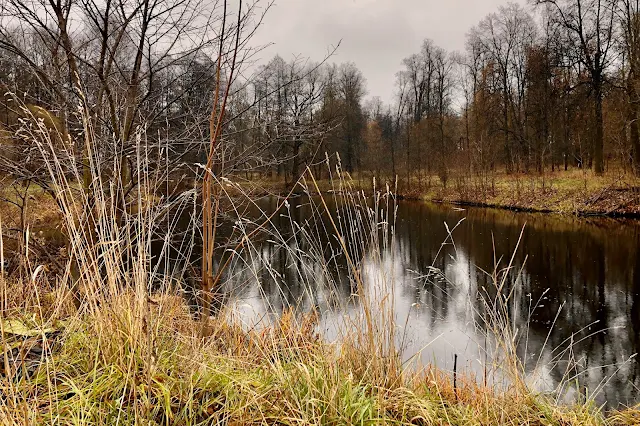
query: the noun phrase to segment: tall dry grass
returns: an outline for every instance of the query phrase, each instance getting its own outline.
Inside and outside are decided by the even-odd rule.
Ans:
[[[64,272],[54,275],[28,260],[29,271],[20,278],[0,276],[3,315],[0,328],[3,350],[0,383],[0,420],[7,425],[43,424],[78,425],[134,424],[183,425],[226,424],[421,424],[425,425],[544,424],[632,424],[637,415],[631,410],[608,419],[591,405],[560,406],[528,389],[521,364],[513,348],[516,333],[510,320],[510,297],[500,273],[494,273],[495,292],[485,294],[485,320],[493,336],[499,339],[512,386],[501,389],[477,382],[461,372],[455,388],[450,375],[427,366],[409,367],[401,362],[402,336],[398,336],[393,277],[381,274],[373,285],[363,277],[363,258],[383,264],[383,255],[394,243],[395,202],[392,189],[385,188],[372,198],[355,190],[341,169],[333,170],[331,195],[307,200],[312,219],[297,222],[292,198],[278,200],[275,211],[266,211],[229,178],[210,176],[224,210],[218,226],[228,225],[232,230],[218,235],[217,275],[239,269],[258,282],[256,262],[276,279],[279,272],[261,260],[261,240],[285,249],[290,259],[311,259],[293,270],[305,293],[318,292],[318,283],[339,312],[341,302],[358,306],[339,325],[335,341],[326,341],[318,332],[317,323],[322,312],[288,306],[274,319],[252,324],[243,323],[232,304],[224,305],[205,322],[193,315],[181,290],[189,287],[198,301],[198,283],[190,283],[194,248],[201,244],[202,209],[197,187],[167,198],[160,195],[169,178],[161,165],[166,146],[148,143],[143,132],[137,135],[135,153],[128,163],[106,155],[104,148],[118,144],[93,133],[90,120],[86,120],[82,148],[57,145],[42,123],[23,127],[22,136],[38,153],[64,226],[67,244]],[[297,185],[308,194],[321,191],[309,170]],[[353,291],[349,303],[338,293],[345,281]],[[277,220],[289,221],[290,233],[279,227]],[[172,262],[172,254],[179,253],[181,261]],[[249,207],[259,214],[247,216]]]

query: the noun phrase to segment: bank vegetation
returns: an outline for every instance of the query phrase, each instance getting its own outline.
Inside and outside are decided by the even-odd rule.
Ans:
[[[572,2],[549,3],[547,32],[539,32],[527,11],[512,5],[487,18],[470,36],[469,58],[459,61],[427,41],[422,52],[406,60],[399,78],[399,99],[395,108],[363,107],[364,77],[353,64],[330,65],[327,57],[315,62],[276,58],[264,67],[249,67],[260,48],[249,43],[271,3],[186,0],[35,1],[0,0],[0,73],[2,84],[0,143],[1,196],[0,281],[1,321],[0,418],[4,424],[173,424],[636,424],[637,411],[601,412],[588,396],[564,407],[558,395],[535,393],[514,350],[520,337],[510,321],[510,297],[503,284],[510,267],[495,265],[493,290],[483,295],[483,323],[495,348],[495,365],[501,366],[500,383],[402,361],[392,303],[394,296],[388,281],[370,293],[360,274],[364,257],[380,261],[381,246],[392,243],[396,188],[426,188],[433,170],[444,188],[468,171],[485,188],[493,186],[500,166],[509,174],[567,168],[574,159],[582,171],[591,163],[597,176],[615,160],[623,170],[636,170],[632,138],[613,151],[612,138],[634,135],[629,115],[614,114],[622,107],[629,113],[635,95],[608,84],[616,76],[632,90],[635,75],[605,52],[623,47],[606,41],[635,22],[635,9],[571,8]],[[326,341],[317,331],[323,312],[291,305],[255,324],[243,323],[223,290],[237,268],[258,284],[260,278],[247,259],[260,259],[259,243],[265,239],[288,249],[290,258],[312,258],[317,269],[296,271],[302,282],[322,284],[332,303],[354,306],[355,316],[344,318],[335,341]],[[316,222],[296,223],[289,200],[294,193],[320,193],[324,184],[339,208],[333,212],[322,198],[312,203]],[[608,35],[592,62],[592,43],[582,47],[568,17],[585,10],[588,34]],[[261,211],[258,201],[264,179],[284,181],[287,185],[273,210]],[[473,69],[463,84],[469,99],[462,113],[453,111],[452,79],[459,69]],[[381,191],[372,198],[364,198],[348,175],[352,172],[374,175]],[[539,44],[561,34],[574,50],[549,59]],[[571,106],[556,130],[551,100]],[[285,234],[272,220],[285,214],[293,231]],[[346,302],[338,293],[337,280],[345,280],[351,290]],[[587,117],[597,130],[576,129]],[[518,55],[500,56],[503,44]],[[501,37],[486,44],[489,34]],[[636,48],[629,35],[628,50]]]

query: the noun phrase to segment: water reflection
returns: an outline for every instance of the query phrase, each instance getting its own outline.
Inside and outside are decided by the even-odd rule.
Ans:
[[[413,202],[401,202],[398,207],[393,240],[384,245],[380,258],[370,258],[362,246],[362,276],[370,291],[377,290],[383,281],[393,287],[395,316],[406,361],[418,354],[422,362],[431,362],[444,369],[452,369],[454,355],[458,355],[458,365],[482,378],[491,372],[485,352],[490,345],[482,328],[482,303],[478,293],[493,296],[490,274],[497,263],[506,268],[513,254],[513,265],[504,286],[514,292],[509,308],[519,333],[518,353],[532,378],[540,388],[555,389],[567,378],[578,380],[580,392],[599,393],[595,401],[613,406],[638,402],[639,365],[629,358],[639,351],[640,309],[640,273],[639,226],[637,222],[606,219],[583,219],[472,208],[460,211],[451,207]],[[335,337],[338,319],[358,312],[356,290],[348,276],[348,266],[343,257],[336,255],[336,241],[331,241],[325,213],[299,199],[275,218],[275,228],[281,238],[268,239],[248,250],[227,278],[227,290],[235,295],[236,304],[246,321],[278,314],[286,307],[317,308],[322,314],[322,328],[328,338]],[[436,267],[444,274],[440,279],[425,279]],[[275,206],[275,200],[266,199],[261,207],[267,211]],[[345,214],[340,219],[346,226],[347,234],[357,235],[360,231],[348,228]],[[459,223],[453,232],[453,244],[442,245],[448,240],[449,230]],[[321,241],[314,245],[309,240]]]

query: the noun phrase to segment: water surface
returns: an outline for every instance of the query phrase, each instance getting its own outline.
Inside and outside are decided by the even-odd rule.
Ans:
[[[580,218],[476,208],[457,209],[451,206],[416,202],[399,202],[393,224],[394,232],[387,244],[381,244],[382,254],[374,259],[367,255],[367,247],[357,252],[363,278],[369,290],[393,288],[394,310],[405,361],[417,356],[423,363],[432,363],[446,370],[452,370],[454,355],[458,355],[458,369],[474,374],[480,380],[496,374],[486,353],[493,346],[484,329],[482,296],[491,298],[495,293],[491,273],[512,264],[504,288],[513,293],[507,307],[518,332],[518,352],[532,381],[539,389],[556,389],[562,384],[568,398],[577,394],[595,395],[597,403],[606,403],[609,408],[640,401],[639,365],[632,356],[640,350],[640,224],[636,221]],[[233,295],[245,322],[276,315],[289,305],[305,310],[316,308],[321,314],[320,330],[330,339],[335,337],[338,319],[358,312],[357,289],[344,271],[349,268],[344,259],[331,259],[331,237],[318,246],[326,248],[320,254],[305,242],[309,235],[329,235],[327,217],[301,199],[287,206],[274,220],[281,239],[267,238],[252,250],[245,252],[239,269],[228,276],[226,286]],[[260,205],[266,212],[275,208],[276,199],[264,199]],[[358,234],[358,228],[346,226],[346,233]],[[345,214],[336,216],[347,225],[350,218]],[[434,268],[444,273],[440,278],[433,275]],[[335,203],[329,202],[329,209],[336,209]],[[568,377],[574,378],[567,384],[562,381]]]

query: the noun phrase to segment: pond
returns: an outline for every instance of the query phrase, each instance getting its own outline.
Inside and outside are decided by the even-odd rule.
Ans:
[[[633,355],[640,350],[640,223],[636,221],[523,213],[481,208],[463,208],[419,202],[399,202],[389,207],[390,237],[355,250],[354,258],[362,259],[359,269],[368,291],[392,290],[393,308],[403,360],[419,360],[452,372],[456,355],[458,372],[464,371],[483,381],[495,370],[487,352],[492,352],[482,320],[483,300],[492,299],[495,289],[491,273],[511,266],[505,282],[509,291],[508,312],[518,338],[517,351],[532,384],[542,390],[562,389],[561,396],[568,399],[587,394],[610,409],[640,401],[640,368]],[[243,321],[249,324],[278,314],[289,305],[304,310],[315,308],[320,314],[319,330],[329,339],[336,338],[339,319],[352,315],[359,310],[354,283],[346,275],[347,263],[330,248],[339,243],[330,230],[334,224],[345,234],[345,240],[357,240],[365,233],[354,224],[358,219],[340,210],[339,201],[329,199],[328,208],[334,212],[333,223],[320,213],[321,203],[299,199],[289,202],[273,219],[275,233],[245,252],[226,278],[225,289],[230,293]],[[257,205],[265,212],[273,212],[278,202],[275,198],[266,198]],[[378,247],[379,255],[374,259],[366,253]],[[307,242],[315,238],[320,241],[316,247]]]

